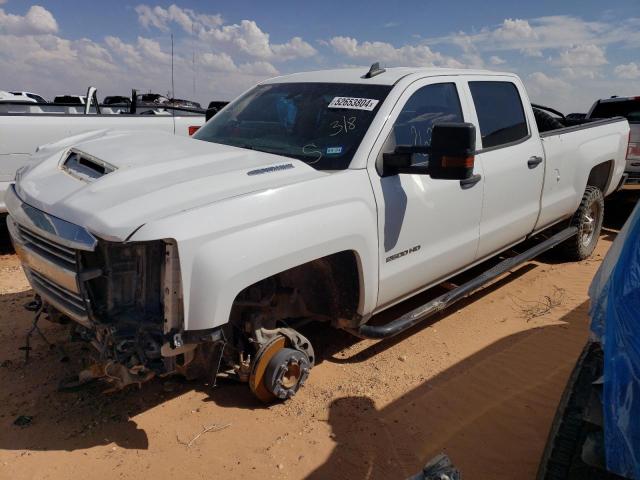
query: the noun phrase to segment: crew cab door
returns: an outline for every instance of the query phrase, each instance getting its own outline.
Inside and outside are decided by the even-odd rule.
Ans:
[[[488,77],[484,76],[477,79],[469,78],[468,85],[477,117],[477,135],[483,144],[476,154],[476,161],[481,160],[484,172],[484,193],[477,259],[482,259],[520,241],[533,231],[539,214],[545,164],[543,147],[536,128],[531,108],[524,108],[529,102],[524,88],[515,77]]]
[[[468,99],[460,87],[461,82],[454,77],[439,77],[419,80],[409,85],[397,102],[372,149],[368,166],[378,210],[379,248],[379,277],[378,310],[440,281],[473,262],[476,254],[482,203],[482,165],[476,162],[474,173],[480,175],[480,182],[464,185],[458,180],[434,180],[427,175],[409,174],[381,175],[382,154],[394,151],[396,145],[430,145],[433,125],[438,121],[453,122],[471,121]],[[415,154],[412,159],[415,165],[428,161],[428,156]]]

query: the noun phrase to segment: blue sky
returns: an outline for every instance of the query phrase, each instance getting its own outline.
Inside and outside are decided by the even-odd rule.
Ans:
[[[97,86],[102,95],[129,92],[132,87],[166,93],[170,85],[170,34],[175,35],[175,95],[205,102],[211,99],[230,99],[264,78],[293,71],[349,66],[365,66],[376,60],[387,66],[429,66],[482,68],[513,71],[522,76],[533,100],[569,111],[585,111],[596,98],[611,95],[640,95],[640,1],[539,1],[531,2],[495,1],[475,2],[409,1],[393,3],[380,1],[262,2],[237,1],[231,2],[178,1],[174,2],[76,1],[42,1],[0,0],[0,89],[33,90],[50,97],[62,93],[82,93],[89,84]]]

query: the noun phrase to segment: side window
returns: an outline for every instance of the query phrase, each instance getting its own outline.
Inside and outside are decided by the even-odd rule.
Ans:
[[[430,145],[433,126],[439,122],[464,122],[457,89],[454,83],[442,83],[425,86],[416,91],[408,100],[397,118],[385,147],[385,151],[392,151],[396,145]],[[423,163],[428,160],[428,155],[414,155],[413,162],[417,164]]]
[[[474,81],[469,84],[479,123],[483,148],[495,147],[520,140],[528,136],[528,129],[521,99],[516,86],[510,82]]]

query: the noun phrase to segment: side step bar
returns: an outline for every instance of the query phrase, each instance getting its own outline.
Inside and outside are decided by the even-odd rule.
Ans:
[[[577,227],[568,227],[529,249],[513,257],[506,259],[473,279],[388,323],[381,325],[372,325],[364,324],[351,331],[357,336],[370,339],[382,339],[392,337],[412,327],[473,293],[480,288],[504,273],[554,247],[577,234]]]

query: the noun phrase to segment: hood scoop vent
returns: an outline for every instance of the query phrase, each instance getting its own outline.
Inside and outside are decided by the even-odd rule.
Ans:
[[[116,170],[116,167],[89,155],[72,149],[70,150],[61,166],[64,171],[81,180],[88,182],[93,181]]]

